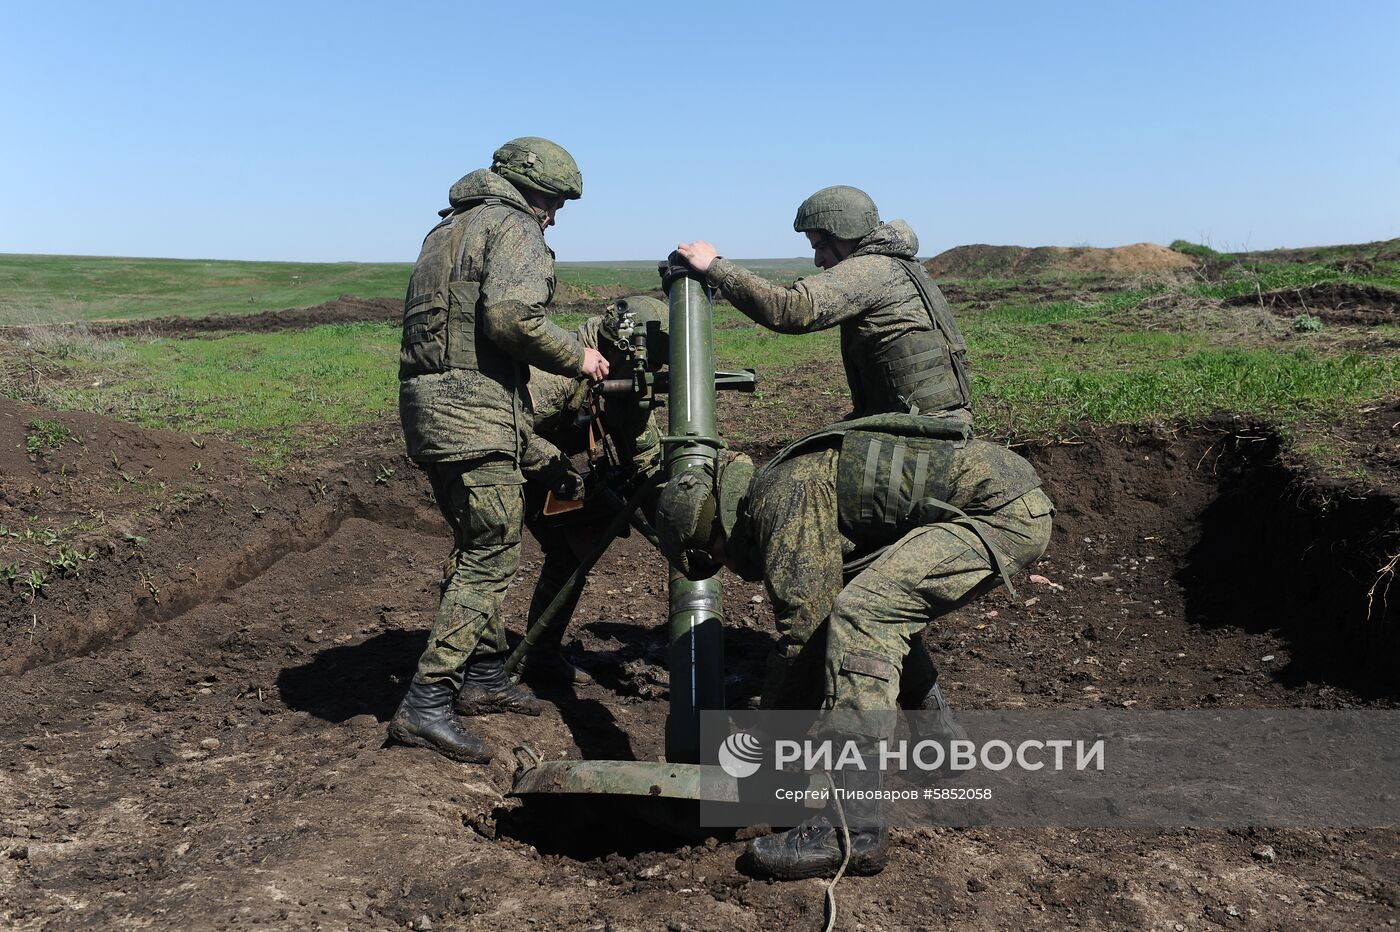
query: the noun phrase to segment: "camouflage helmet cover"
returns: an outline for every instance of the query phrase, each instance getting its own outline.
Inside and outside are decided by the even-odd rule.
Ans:
[[[859,240],[875,229],[880,223],[878,210],[872,199],[864,192],[854,187],[838,185],[821,189],[810,196],[799,205],[794,222],[794,230],[798,232],[821,232],[841,240]]]
[[[606,307],[601,326],[606,335],[613,339],[617,338],[617,325],[622,314],[631,312],[634,326],[644,328],[650,321],[656,321],[663,332],[668,331],[669,317],[669,310],[666,304],[655,298],[647,295],[637,295],[617,299]]]
[[[564,148],[549,140],[539,137],[520,137],[504,143],[493,155],[491,170],[518,187],[524,187],[556,197],[576,200],[582,196],[582,177],[575,160]]]
[[[708,550],[714,534],[716,503],[713,483],[706,469],[690,469],[667,483],[657,502],[656,525],[661,550],[671,564],[691,579],[702,579],[713,575],[719,569]]]
[[[693,469],[672,480],[662,492],[657,505],[657,529],[663,554],[690,579],[701,579],[714,575],[718,567],[709,550],[717,529],[728,535],[732,533],[755,470],[752,460],[745,455],[722,450],[717,463],[718,477],[712,480],[707,469]]]

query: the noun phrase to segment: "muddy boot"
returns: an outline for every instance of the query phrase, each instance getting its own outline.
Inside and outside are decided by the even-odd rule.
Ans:
[[[743,866],[748,873],[761,878],[792,880],[834,876],[844,860],[845,843],[834,804],[825,816],[815,817],[786,832],[753,839],[745,851]],[[873,875],[884,869],[888,859],[888,844],[879,799],[847,799],[842,800],[850,838],[850,859],[845,872],[854,875]],[[878,772],[837,774],[836,786],[874,791],[878,795],[881,781]]]
[[[531,682],[579,686],[594,684],[594,679],[588,673],[565,658],[558,647],[551,649],[537,649],[527,652],[522,661],[519,671],[519,678]]]
[[[474,659],[466,666],[464,683],[456,698],[455,709],[462,716],[472,716],[506,712],[538,716],[542,711],[542,705],[529,689],[511,680],[505,672],[503,661],[499,656],[488,659]]]
[[[414,680],[388,727],[388,737],[396,743],[432,749],[455,761],[484,764],[492,759],[491,753],[480,739],[464,728],[452,710],[453,687],[448,683],[421,684]]]

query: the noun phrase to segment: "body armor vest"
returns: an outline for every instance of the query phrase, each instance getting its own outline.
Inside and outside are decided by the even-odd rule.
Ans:
[[[928,315],[930,329],[908,333],[882,348],[870,359],[862,359],[852,350],[858,334],[856,322],[849,321],[841,325],[842,354],[856,410],[883,411],[933,414],[970,406],[970,387],[966,355],[966,343],[946,300],[921,265],[908,260],[890,257],[900,264],[916,289]]]
[[[512,388],[520,381],[520,365],[505,354],[491,348],[480,330],[480,282],[461,279],[463,256],[469,230],[481,222],[487,208],[504,202],[488,197],[468,210],[451,214],[429,232],[411,275],[405,299],[399,373],[400,380],[453,368],[477,370]]]
[[[978,446],[991,447],[972,439],[969,425],[953,417],[913,417],[904,413],[871,416],[843,422],[794,442],[777,454],[765,468],[817,447],[839,442],[836,478],[838,526],[860,554],[845,565],[848,577],[874,561],[883,551],[913,529],[942,521],[953,521],[970,529],[981,539],[1009,592],[1014,593],[999,550],[977,522],[967,519],[994,510],[1042,485],[1031,464],[1005,450],[994,481],[983,485],[984,475],[967,485],[964,456],[988,457]],[[971,516],[963,508],[973,508]]]

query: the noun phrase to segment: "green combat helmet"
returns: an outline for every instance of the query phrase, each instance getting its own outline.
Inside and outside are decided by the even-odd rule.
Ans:
[[[555,197],[577,199],[582,197],[582,177],[575,160],[564,148],[549,140],[538,137],[520,137],[507,142],[495,151],[491,167],[492,171],[518,187],[524,187]]]
[[[839,240],[859,240],[875,229],[880,223],[877,207],[866,193],[854,187],[839,185],[821,189],[810,196],[799,205],[794,222],[794,230],[798,232],[820,232]]]
[[[670,562],[692,580],[702,579],[713,575],[719,568],[709,550],[717,528],[729,536],[737,523],[740,508],[756,468],[747,455],[721,451],[717,464],[718,478],[711,484],[706,470],[692,469],[670,482],[662,492],[657,505],[657,528],[661,550]]]
[[[645,295],[638,295],[618,299],[607,306],[603,316],[601,326],[605,335],[614,340],[619,337],[618,326],[624,315],[629,312],[635,328],[646,329],[648,324],[653,321],[657,322],[663,332],[667,331],[669,322],[669,310],[666,304],[653,297]]]

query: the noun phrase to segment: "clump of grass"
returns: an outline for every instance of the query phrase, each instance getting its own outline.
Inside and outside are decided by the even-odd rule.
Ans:
[[[1194,243],[1181,239],[1177,239],[1170,244],[1169,249],[1191,257],[1209,261],[1227,261],[1232,258],[1230,254],[1219,252],[1206,245]]]
[[[60,422],[41,418],[35,418],[29,424],[29,432],[26,439],[26,451],[31,454],[37,454],[49,450],[56,450],[73,437],[70,430]]]
[[[93,333],[89,326],[81,321],[66,324],[40,322],[36,313],[30,324],[25,328],[23,342],[29,349],[42,355],[46,358],[60,360],[76,357],[95,359],[108,359],[119,355],[125,347],[124,341],[108,339]]]

